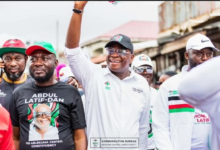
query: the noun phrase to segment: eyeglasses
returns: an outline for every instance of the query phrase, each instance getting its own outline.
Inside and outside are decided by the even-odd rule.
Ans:
[[[36,118],[43,117],[44,114],[46,117],[51,117],[51,112],[38,112],[40,113],[35,112],[35,116],[38,117]]]
[[[213,53],[211,52],[206,53],[198,52],[194,52],[194,53],[197,57],[202,58],[202,56],[206,55],[207,58],[209,58],[213,56]]]
[[[107,53],[108,55],[112,55],[116,52],[118,55],[122,56],[126,56],[129,52],[123,49],[107,48],[106,47]]]
[[[149,67],[134,67],[134,71],[137,73],[143,73],[144,71],[145,69],[147,73],[153,73],[153,69]]]

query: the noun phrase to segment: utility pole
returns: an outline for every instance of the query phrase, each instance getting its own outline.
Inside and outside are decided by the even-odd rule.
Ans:
[[[56,24],[56,48],[57,58],[59,61],[59,22],[57,19]]]

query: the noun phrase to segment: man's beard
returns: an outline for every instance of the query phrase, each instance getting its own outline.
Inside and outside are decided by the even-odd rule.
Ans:
[[[9,72],[5,70],[5,72],[7,76],[10,80],[15,81],[22,76],[22,75],[24,71],[23,69],[23,71],[19,71],[19,73],[9,73]]]
[[[34,71],[29,69],[30,74],[32,77],[33,79],[34,77],[34,80],[40,83],[43,83],[49,81],[50,79],[54,74],[55,66],[53,66],[44,77],[36,77],[33,72]]]
[[[198,65],[198,64],[194,62],[190,57],[189,59],[189,64],[191,69],[192,69]]]

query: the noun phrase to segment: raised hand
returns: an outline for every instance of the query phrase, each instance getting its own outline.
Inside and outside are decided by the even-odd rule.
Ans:
[[[77,9],[83,10],[88,1],[75,1],[74,8]]]
[[[70,23],[68,29],[66,40],[66,42],[65,46],[68,48],[74,48],[79,47],[80,36],[81,32],[81,27],[82,15],[83,15],[82,13],[80,14],[74,12],[71,18]],[[84,10],[84,8],[88,1],[75,1],[74,8],[74,9],[83,10]]]

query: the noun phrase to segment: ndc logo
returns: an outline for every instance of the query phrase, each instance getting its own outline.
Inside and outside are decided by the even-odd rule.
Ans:
[[[168,92],[169,96],[174,95],[178,95],[178,91],[174,90],[174,91],[169,90],[171,91]]]
[[[114,37],[110,40],[112,41],[116,41],[121,42],[121,41],[123,38],[123,36],[118,35]]]
[[[105,82],[106,87],[104,88],[107,90],[111,90],[110,85],[111,84],[107,81],[108,82]]]
[[[93,142],[93,146],[96,147],[98,146],[98,142],[96,138]]]
[[[90,138],[90,148],[100,148],[101,146],[100,147],[101,142],[100,144],[100,138]]]
[[[149,58],[145,56],[140,56],[139,59],[141,61],[149,61]]]

